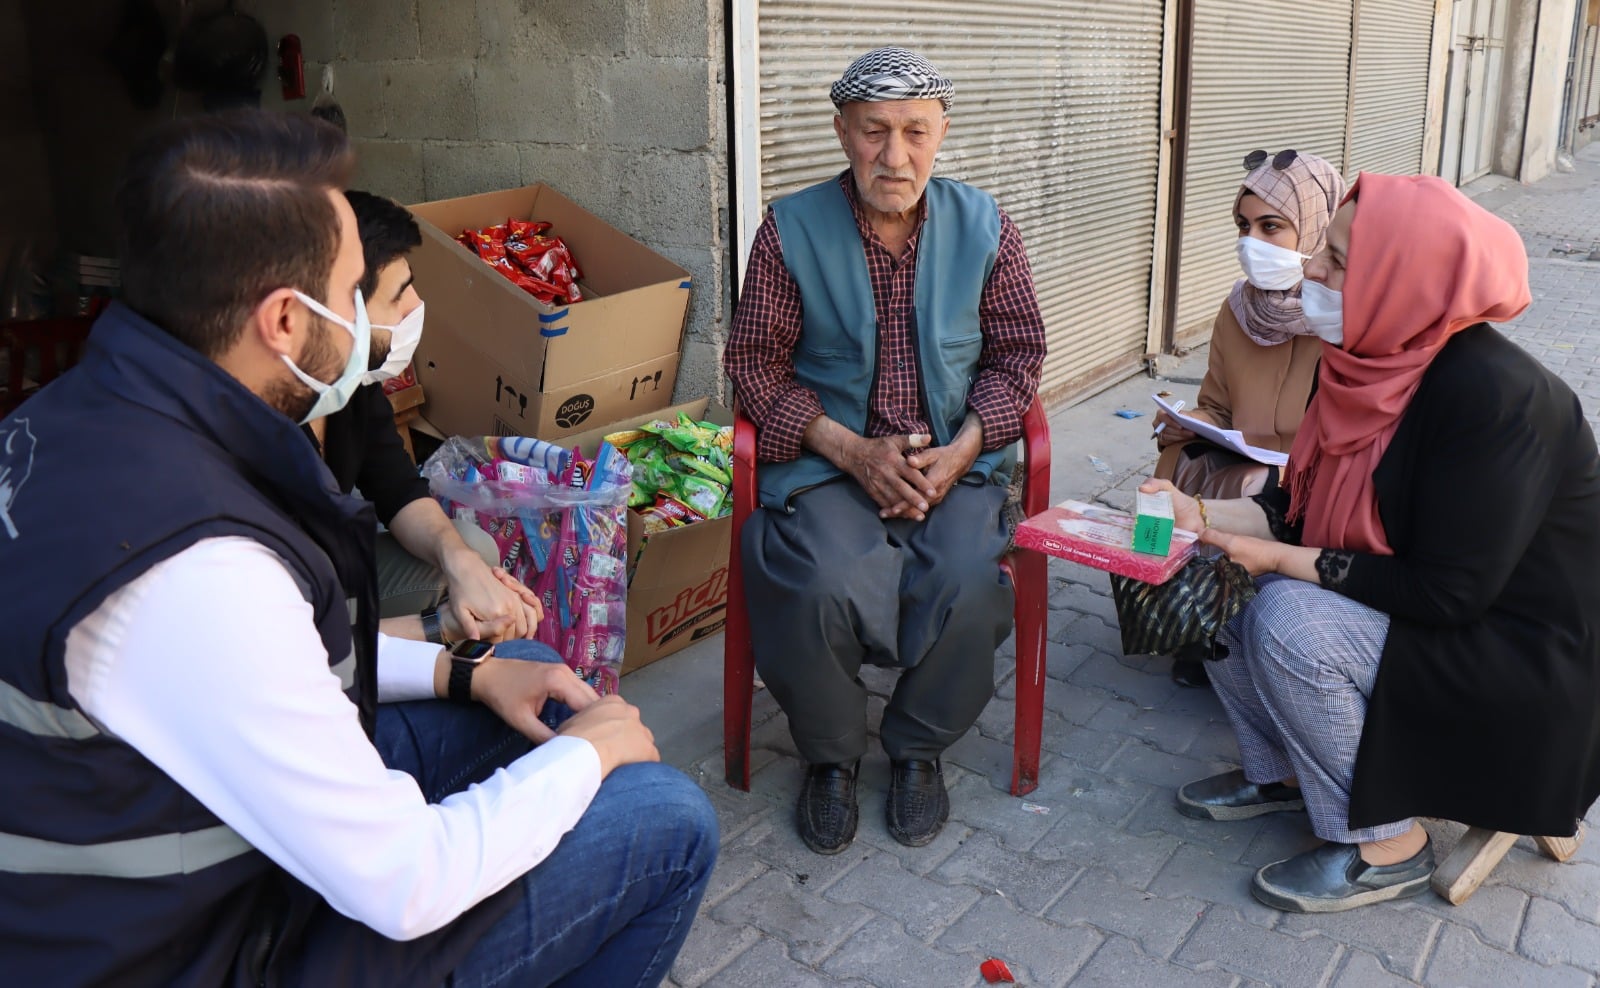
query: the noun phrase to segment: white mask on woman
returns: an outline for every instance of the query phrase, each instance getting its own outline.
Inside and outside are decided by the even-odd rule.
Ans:
[[[1237,241],[1236,250],[1240,264],[1250,285],[1263,290],[1290,290],[1301,282],[1303,275],[1302,266],[1309,257],[1297,251],[1276,245],[1252,236],[1240,236]]]
[[[367,371],[364,377],[365,384],[378,384],[399,376],[410,363],[423,332],[425,303],[420,303],[395,326],[372,326],[373,329],[384,329],[391,333],[389,349],[385,360],[379,368]]]
[[[1327,288],[1319,282],[1306,280],[1302,287],[1301,304],[1304,321],[1314,334],[1331,345],[1339,346],[1343,343],[1342,293]]]

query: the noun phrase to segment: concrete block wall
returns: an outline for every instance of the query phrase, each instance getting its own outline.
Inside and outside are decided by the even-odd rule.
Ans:
[[[717,0],[592,0],[583,3],[521,0],[255,0],[240,5],[262,21],[274,42],[286,32],[300,35],[307,61],[307,88],[315,95],[324,65],[331,68],[335,98],[343,105],[360,158],[359,184],[404,202],[427,201],[544,180],[602,218],[688,269],[695,281],[676,400],[725,395],[718,357],[730,314],[722,3]],[[271,86],[262,105],[283,106]],[[289,106],[308,109],[310,99]]]

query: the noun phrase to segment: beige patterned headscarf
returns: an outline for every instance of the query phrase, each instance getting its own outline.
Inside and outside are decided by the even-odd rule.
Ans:
[[[1274,168],[1271,156],[1246,176],[1232,207],[1235,217],[1245,192],[1253,193],[1295,226],[1299,238],[1297,248],[1302,254],[1313,255],[1323,248],[1327,228],[1346,188],[1337,170],[1327,161],[1314,155],[1298,153],[1290,164],[1281,171]],[[1235,285],[1229,297],[1230,307],[1244,332],[1259,345],[1272,346],[1311,332],[1303,320],[1300,301],[1301,285],[1287,290],[1261,290],[1242,278]]]

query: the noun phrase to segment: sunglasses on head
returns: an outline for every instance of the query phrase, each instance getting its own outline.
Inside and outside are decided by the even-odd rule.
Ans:
[[[1273,170],[1282,171],[1286,169],[1298,159],[1298,152],[1293,149],[1285,149],[1270,157]],[[1253,172],[1267,162],[1269,157],[1268,152],[1262,149],[1257,149],[1247,154],[1243,160],[1243,167],[1248,172]],[[1310,175],[1331,203],[1331,195],[1314,170],[1307,169]]]

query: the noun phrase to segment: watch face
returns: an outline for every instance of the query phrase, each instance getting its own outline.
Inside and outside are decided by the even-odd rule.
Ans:
[[[451,656],[471,661],[479,661],[489,656],[493,649],[493,644],[487,641],[474,639],[467,639],[456,644],[451,650]]]

